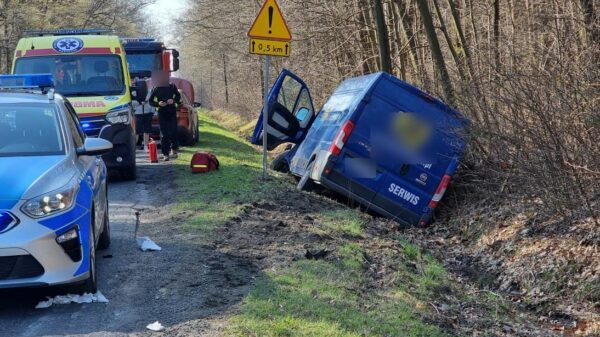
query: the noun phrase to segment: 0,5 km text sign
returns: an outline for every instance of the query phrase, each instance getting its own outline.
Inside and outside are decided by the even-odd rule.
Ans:
[[[291,46],[289,42],[256,39],[250,38],[250,54],[266,55],[277,56],[289,57],[291,53]]]

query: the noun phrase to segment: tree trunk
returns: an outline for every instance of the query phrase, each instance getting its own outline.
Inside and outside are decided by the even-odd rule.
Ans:
[[[226,106],[229,105],[229,90],[228,85],[227,66],[227,62],[225,54],[223,52],[223,61],[224,77],[225,97]]]
[[[368,15],[368,11],[369,5],[366,0],[358,0],[358,7],[360,11],[359,17],[360,21],[361,27],[359,27],[360,31],[361,41],[361,50],[364,56],[363,57],[362,64],[363,74],[367,74],[372,72],[373,67],[371,67],[370,60],[371,54],[373,50],[373,41],[374,37],[370,29],[371,25],[371,21]]]
[[[431,14],[427,0],[417,0],[418,7],[421,14],[422,20],[430,46],[430,49],[437,69],[448,104],[453,105],[455,104],[454,92],[450,77],[446,67],[446,65],[435,30]]]
[[[445,38],[450,52],[454,60],[460,76],[463,81],[465,78],[460,60],[451,38],[449,34],[440,8],[437,0],[432,0],[440,23],[440,28]]]
[[[594,0],[580,0],[581,4],[584,14],[584,21],[585,19],[587,37],[590,44],[595,45],[600,43],[600,24],[599,19],[600,15],[596,11],[594,4]]]
[[[389,45],[388,34],[383,7],[381,0],[374,0],[374,14],[376,21],[378,42],[380,58],[380,62],[381,70],[388,73],[392,73],[392,70]]]
[[[460,43],[461,52],[464,54],[465,58],[470,59],[470,52],[465,36],[462,26],[459,14],[455,4],[454,4],[453,0],[447,0],[449,6],[451,11],[452,16],[455,29],[459,39]]]
[[[403,7],[400,0],[394,0],[394,11],[398,19],[398,28],[399,30],[401,50],[406,49],[409,61],[412,67],[413,74],[418,74],[419,68],[415,51],[417,48],[415,41],[412,37],[408,32],[406,27],[408,26],[405,21],[402,12]]]
[[[500,69],[501,56],[500,55],[500,0],[494,0],[494,16],[493,29],[494,51],[494,55],[496,71],[498,72]]]

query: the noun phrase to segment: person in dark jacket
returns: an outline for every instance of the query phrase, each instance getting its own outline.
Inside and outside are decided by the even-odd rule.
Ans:
[[[162,136],[161,145],[163,158],[166,162],[171,158],[177,158],[178,143],[177,136],[177,109],[179,104],[181,104],[181,95],[175,85],[169,82],[169,74],[163,71],[155,71],[152,75],[153,88],[150,97],[150,105],[156,107],[158,112],[161,132]]]

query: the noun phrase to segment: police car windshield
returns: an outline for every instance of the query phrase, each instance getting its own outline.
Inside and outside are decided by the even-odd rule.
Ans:
[[[60,155],[65,153],[60,123],[55,105],[47,103],[40,103],[36,104],[0,104],[0,157],[21,156],[33,156]]]
[[[121,59],[116,55],[57,55],[53,56],[25,57],[20,58],[16,61],[15,74],[31,74],[48,73],[53,74],[56,88],[58,92],[66,96],[108,96],[125,94],[125,83],[123,75]]]

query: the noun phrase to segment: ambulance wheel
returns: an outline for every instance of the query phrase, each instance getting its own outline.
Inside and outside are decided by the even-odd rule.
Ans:
[[[301,191],[310,191],[314,190],[314,183],[311,179],[310,177],[314,167],[314,161],[312,161],[307,167],[305,172],[299,182],[298,181],[297,189]]]
[[[108,208],[108,204],[107,206],[104,217],[102,234],[100,236],[98,244],[98,249],[100,250],[104,250],[108,248],[109,248],[111,242],[110,231],[109,215]]]
[[[281,172],[284,173],[288,173],[290,169],[289,166],[287,159],[287,156],[289,152],[289,150],[283,152],[276,157],[273,161],[271,165],[271,168],[275,171]]]
[[[194,144],[194,138],[193,136],[188,129],[183,126],[178,126],[177,132],[177,136],[180,144],[184,146],[190,146]]]
[[[137,174],[137,168],[135,163],[131,166],[126,168],[121,171],[121,174],[124,180],[132,181],[136,180]]]

